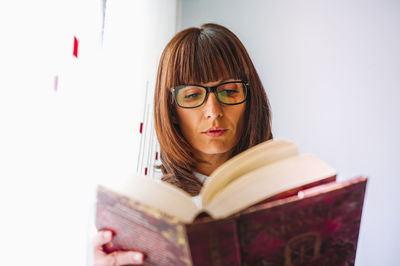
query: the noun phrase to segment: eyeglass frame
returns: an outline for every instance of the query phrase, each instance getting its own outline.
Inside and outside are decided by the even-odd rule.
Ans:
[[[170,91],[172,95],[173,93],[175,103],[176,103],[178,107],[187,109],[191,109],[196,108],[201,106],[205,103],[208,98],[210,92],[214,93],[214,94],[219,102],[225,105],[236,105],[241,104],[247,100],[249,88],[249,82],[247,81],[227,81],[229,82],[224,82],[219,84],[215,86],[209,87],[196,84],[185,84],[176,86],[171,88]],[[180,87],[184,87],[187,86],[192,86],[201,87],[205,89],[206,90],[206,94],[202,103],[196,106],[192,107],[186,107],[182,106],[178,103],[177,96],[177,92],[176,88]],[[242,83],[243,85],[245,96],[243,101],[236,103],[226,103],[222,102],[219,98],[216,90],[219,86],[227,84],[231,84],[232,83]]]

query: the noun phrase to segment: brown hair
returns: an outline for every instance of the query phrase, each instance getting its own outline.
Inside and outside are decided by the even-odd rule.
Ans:
[[[163,173],[162,180],[177,186],[192,195],[198,195],[202,185],[192,172],[195,164],[191,145],[187,142],[180,130],[179,126],[176,122],[176,112],[170,88],[178,85],[192,83],[204,83],[231,78],[249,82],[250,89],[246,105],[243,133],[232,152],[231,157],[259,143],[272,138],[271,127],[271,118],[268,100],[264,89],[252,62],[246,50],[240,41],[231,31],[224,27],[216,24],[205,24],[198,28],[189,28],[177,33],[166,46],[161,56],[158,69],[154,99],[154,104],[155,127],[160,146],[161,169]]]

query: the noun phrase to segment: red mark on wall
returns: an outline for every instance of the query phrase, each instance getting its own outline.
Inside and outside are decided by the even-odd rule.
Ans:
[[[79,42],[77,38],[74,36],[74,41],[73,56],[76,56],[74,57],[78,58],[78,46]]]
[[[57,74],[54,78],[54,91],[57,91],[58,89],[58,76]]]
[[[158,160],[158,152],[156,152],[155,159],[156,160]]]
[[[143,127],[143,123],[140,123],[140,135],[142,133]]]
[[[146,166],[145,171],[145,175],[147,175],[147,170],[148,168]]]

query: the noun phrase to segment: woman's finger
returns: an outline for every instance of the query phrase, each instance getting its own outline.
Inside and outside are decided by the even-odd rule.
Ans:
[[[107,243],[111,241],[112,239],[112,232],[108,230],[103,230],[98,232],[94,235],[93,240],[93,246],[97,249],[101,248],[102,250],[102,246]]]
[[[134,251],[118,251],[106,254],[103,249],[103,245],[110,242],[113,237],[113,233],[108,230],[103,230],[98,232],[93,238],[94,256],[94,266],[115,266],[131,264],[138,265],[143,263],[144,257],[143,253]]]
[[[116,251],[104,256],[101,260],[101,264],[94,264],[97,265],[111,266],[128,265],[132,264],[136,265],[139,265],[143,263],[143,261],[144,257],[142,253],[133,251]]]

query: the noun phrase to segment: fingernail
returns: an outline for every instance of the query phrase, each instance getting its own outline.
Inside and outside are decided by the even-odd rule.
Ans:
[[[105,231],[103,236],[105,237],[103,238],[110,239],[111,237],[112,236],[110,231]]]
[[[143,262],[143,254],[141,253],[134,253],[133,255],[133,259],[137,262]]]

